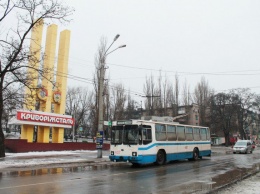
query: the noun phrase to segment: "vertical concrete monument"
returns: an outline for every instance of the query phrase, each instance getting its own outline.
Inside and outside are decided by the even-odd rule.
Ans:
[[[31,83],[30,87],[25,89],[25,110],[17,111],[17,117],[18,123],[22,125],[21,136],[22,139],[27,139],[28,142],[33,142],[34,131],[37,127],[37,142],[44,143],[50,143],[50,130],[52,127],[52,143],[63,143],[64,137],[64,128],[71,128],[74,123],[72,116],[65,115],[67,80],[68,65],[70,41],[70,30],[65,30],[60,33],[58,56],[58,62],[56,76],[56,82],[55,80],[54,71],[55,67],[57,32],[58,26],[54,24],[47,27],[43,68],[44,70],[43,77],[40,84],[37,82],[39,75],[37,70],[39,69],[39,63],[29,63],[29,66],[34,68],[28,68],[28,75],[35,79]],[[40,21],[39,24],[34,27],[32,31],[32,38],[30,48],[30,53],[38,53],[34,56],[40,61],[40,54],[43,26],[43,21]],[[39,106],[39,110],[34,110],[37,102]]]
[[[36,98],[36,92],[37,84],[38,71],[35,69],[39,69],[40,54],[43,30],[43,22],[41,19],[32,29],[31,33],[30,54],[34,54],[34,56],[36,60],[30,60],[28,66],[32,68],[28,68],[28,75],[26,76],[30,76],[32,79],[29,86],[25,88],[25,95],[26,93],[25,104],[24,109],[31,110],[35,110]],[[34,127],[33,125],[29,125],[25,124],[21,126],[21,138],[23,139],[27,139],[28,143],[33,141]]]
[[[60,114],[65,114],[66,94],[67,86],[67,82],[68,64],[69,55],[70,39],[70,32],[69,30],[65,30],[60,33],[59,48],[58,53],[58,61],[56,81],[56,86],[53,97],[55,103],[54,106],[54,112]],[[63,142],[64,134],[64,128],[56,127],[54,127],[52,133],[53,137],[52,141],[56,143],[60,143]]]
[[[41,86],[38,90],[37,96],[40,102],[40,111],[47,112],[51,112],[52,100],[52,95],[54,76],[54,70],[56,46],[57,32],[57,25],[53,24],[49,26],[48,26],[46,35],[45,52],[44,61],[43,66],[45,70],[43,77]],[[47,143],[49,142],[50,127],[48,126],[38,126],[37,139],[38,142]],[[44,92],[48,94],[46,95],[41,95],[45,93]]]

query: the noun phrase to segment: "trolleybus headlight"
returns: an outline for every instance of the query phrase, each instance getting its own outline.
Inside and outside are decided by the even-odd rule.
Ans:
[[[132,152],[132,156],[137,156],[137,152]]]
[[[114,151],[111,151],[111,155],[114,155]]]

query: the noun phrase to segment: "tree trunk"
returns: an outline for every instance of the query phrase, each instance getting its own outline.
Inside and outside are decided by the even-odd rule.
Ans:
[[[5,139],[2,126],[3,109],[3,99],[2,92],[3,94],[2,90],[3,92],[2,87],[2,85],[1,83],[0,88],[1,86],[0,91],[1,89],[0,94],[0,158],[5,157],[5,143],[4,145]],[[2,84],[3,83],[2,81],[1,81]]]
[[[5,157],[5,148],[4,141],[5,143],[3,131],[1,126],[0,128],[0,158]]]
[[[229,146],[230,144],[229,136],[229,132],[225,133],[224,131],[225,141],[225,146]]]

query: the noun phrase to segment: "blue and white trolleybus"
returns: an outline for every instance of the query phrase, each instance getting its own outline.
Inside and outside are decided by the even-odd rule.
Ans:
[[[185,125],[174,122],[170,122],[149,120],[130,120],[126,121],[113,121],[111,132],[111,140],[109,159],[116,162],[122,161],[129,162],[135,165],[151,163],[156,163],[160,165],[164,164],[169,161],[186,159],[191,160],[196,160],[205,156],[211,156],[211,149],[210,132],[208,127]]]

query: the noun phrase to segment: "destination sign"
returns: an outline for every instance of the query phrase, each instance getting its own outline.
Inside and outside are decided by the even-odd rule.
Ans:
[[[117,121],[117,125],[131,125],[132,123],[132,121],[130,120],[126,120],[128,121]]]

